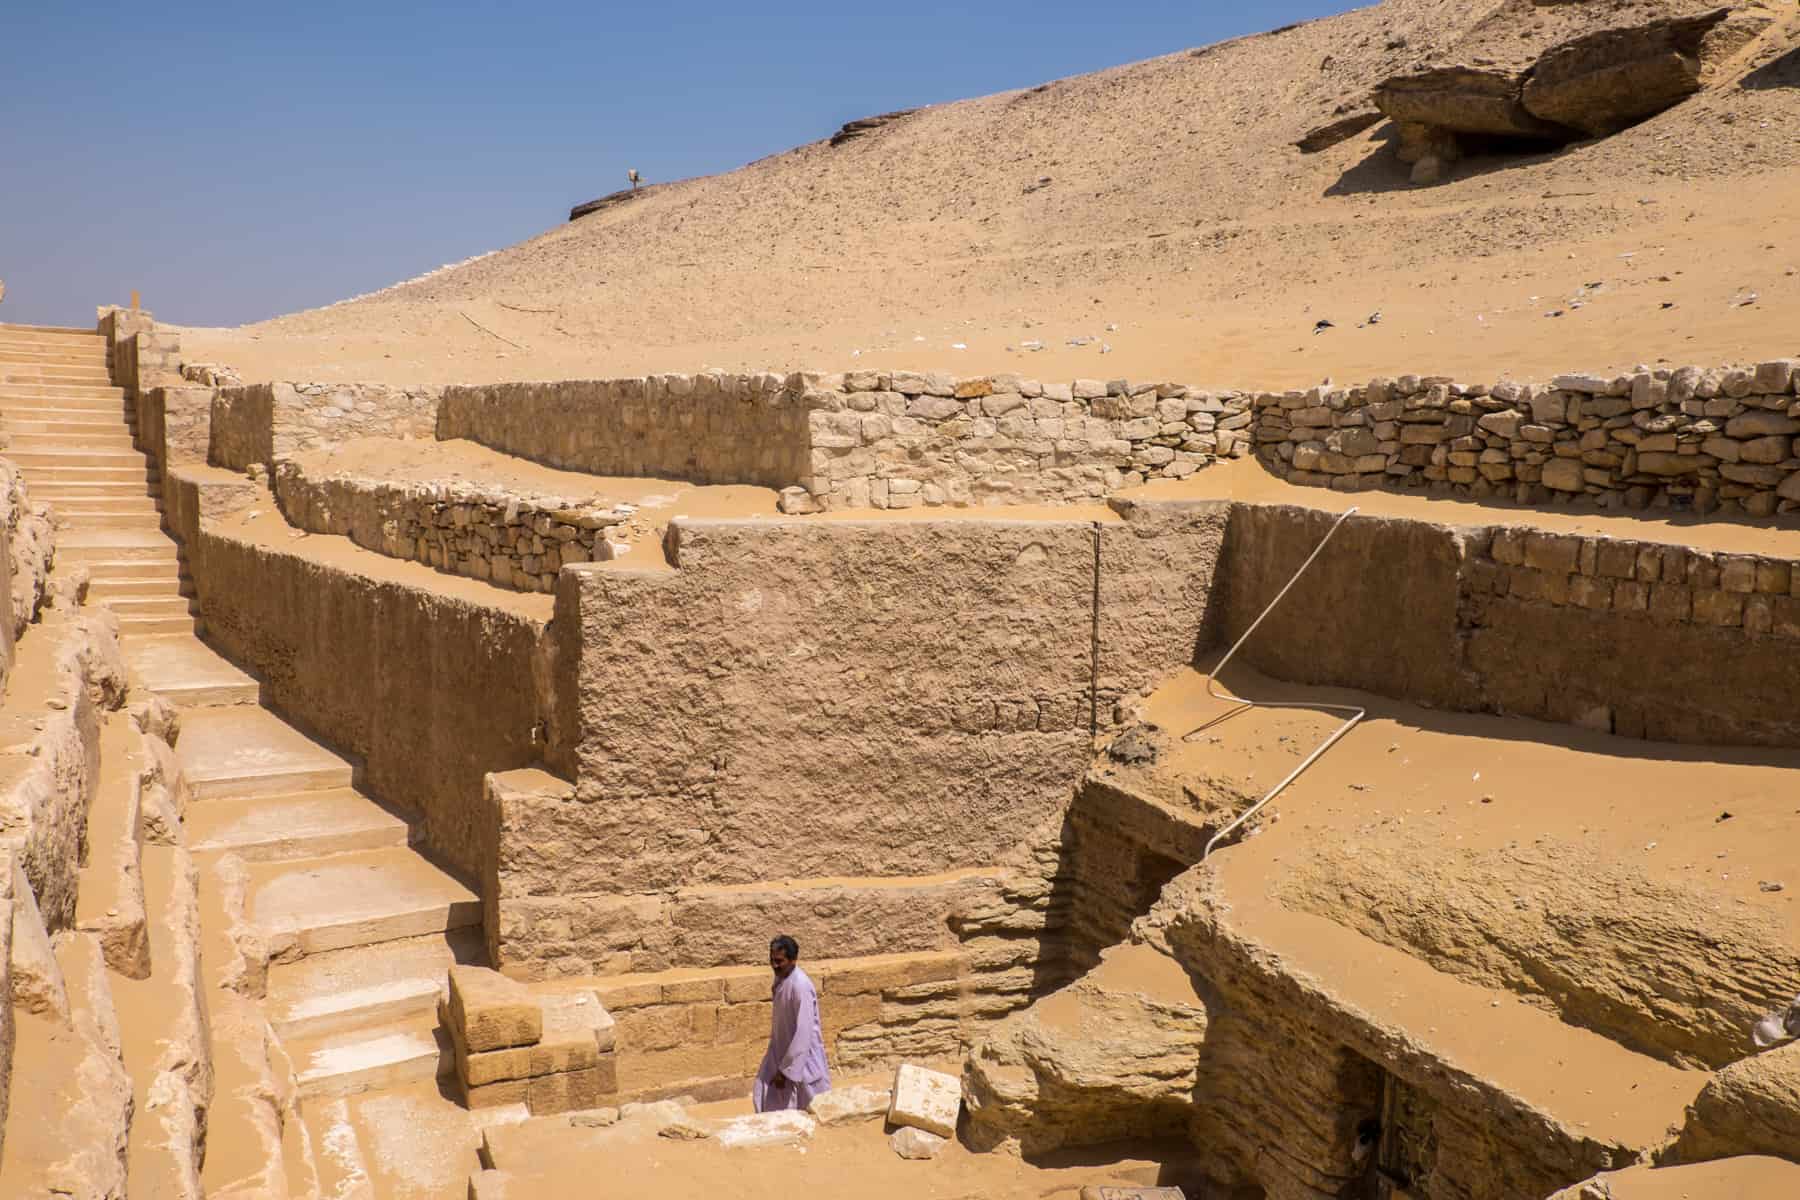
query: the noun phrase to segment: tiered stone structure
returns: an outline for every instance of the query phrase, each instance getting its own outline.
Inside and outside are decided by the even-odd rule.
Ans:
[[[579,498],[514,493],[502,488],[460,481],[431,484],[401,483],[339,474],[317,477],[301,460],[280,461],[274,473],[274,494],[290,524],[310,532],[343,535],[363,546],[392,557],[415,560],[446,571],[527,591],[555,592],[557,573],[564,564],[610,560],[615,549],[608,533],[628,519],[628,512]]]
[[[1605,508],[1681,507],[1762,516],[1800,510],[1800,458],[1793,447],[1800,421],[1795,382],[1800,360],[1776,360],[1753,367],[1657,369],[1615,377],[1580,374],[1557,375],[1549,384],[1463,384],[1444,377],[1401,376],[1351,388],[1322,387],[1252,396],[1258,457],[1267,467],[1295,483],[1355,490],[1369,487],[1434,485],[1459,495],[1511,497],[1523,502],[1583,498]]]
[[[536,1116],[597,1107],[611,1100],[618,1092],[614,1020],[591,990],[575,990],[551,996],[534,995],[520,984],[485,968],[461,965],[450,968],[448,994],[439,1007],[440,1026],[447,1032],[454,1051],[456,1083],[463,1103],[472,1109],[522,1103]]]

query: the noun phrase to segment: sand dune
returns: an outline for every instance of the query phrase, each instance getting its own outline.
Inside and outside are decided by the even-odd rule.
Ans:
[[[1800,294],[1800,22],[1791,5],[1767,8],[1779,21],[1706,92],[1614,137],[1542,153],[1468,158],[1440,186],[1412,187],[1386,122],[1326,151],[1304,156],[1291,143],[1390,74],[1424,62],[1503,62],[1510,45],[1540,45],[1586,23],[1704,5],[1613,0],[1540,8],[1524,0],[1472,6],[1444,0],[1394,0],[1339,17],[1017,91],[931,108],[836,148],[823,140],[719,176],[676,182],[518,245],[372,296],[239,329],[188,331],[187,358],[234,363],[248,376],[437,382],[608,375],[670,370],[898,365],[1018,371],[1044,378],[1154,376],[1208,385],[1281,386],[1402,371],[1541,377],[1563,368],[1745,360],[1800,351],[1790,314]]]

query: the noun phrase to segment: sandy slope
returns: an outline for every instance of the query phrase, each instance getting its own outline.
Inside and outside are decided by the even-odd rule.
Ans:
[[[250,377],[361,378],[432,382],[599,375],[702,368],[898,365],[1017,371],[1046,378],[1156,376],[1214,385],[1283,385],[1411,370],[1540,376],[1565,367],[1737,360],[1800,352],[1791,313],[1800,293],[1800,24],[1791,3],[1771,7],[1783,23],[1747,52],[1720,86],[1612,139],[1525,158],[1471,159],[1442,187],[1411,188],[1382,127],[1318,155],[1302,156],[1290,142],[1390,72],[1430,58],[1503,59],[1508,42],[1555,35],[1571,14],[1694,7],[1626,0],[1537,8],[1525,0],[1472,5],[1446,0],[1389,0],[1379,6],[1268,35],[934,109],[837,149],[818,142],[723,175],[677,183],[464,266],[360,300],[236,330],[190,330],[186,357],[234,363]]]

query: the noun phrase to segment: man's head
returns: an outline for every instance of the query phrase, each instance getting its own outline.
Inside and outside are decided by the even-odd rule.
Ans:
[[[799,952],[798,943],[790,936],[782,934],[772,939],[769,949],[769,959],[772,970],[778,978],[784,978],[791,973],[797,963]]]

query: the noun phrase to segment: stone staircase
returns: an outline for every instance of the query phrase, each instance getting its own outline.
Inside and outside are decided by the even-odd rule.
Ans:
[[[50,501],[57,514],[57,563],[81,563],[92,572],[88,600],[118,613],[125,655],[138,681],[182,710],[177,754],[190,788],[183,832],[200,868],[204,921],[214,926],[202,971],[210,991],[225,986],[230,948],[217,927],[238,915],[268,944],[272,959],[261,1011],[292,1067],[300,1103],[435,1078],[452,1066],[437,1028],[436,1007],[450,964],[484,960],[479,895],[412,847],[409,823],[358,789],[356,767],[261,706],[259,683],[202,643],[177,545],[162,530],[158,474],[133,447],[132,417],[120,389],[110,386],[106,341],[81,331],[0,326],[0,424],[11,441],[1,453],[20,466],[32,498]],[[209,1119],[211,1144],[272,1148],[257,1104],[264,1049],[240,1022],[219,1021],[212,1032],[221,1081]],[[208,1156],[207,1191],[239,1187],[258,1169],[241,1154]],[[228,901],[221,864],[229,856],[242,865],[241,915]],[[283,1134],[275,1172],[296,1176],[293,1139]]]
[[[160,476],[134,448],[135,415],[110,377],[108,341],[91,331],[0,324],[0,414],[4,414],[5,454],[24,472],[33,499],[50,503],[55,511],[58,556],[61,562],[86,566],[90,574],[90,600],[116,611],[124,634],[193,633],[192,593],[174,544],[161,534]]]

